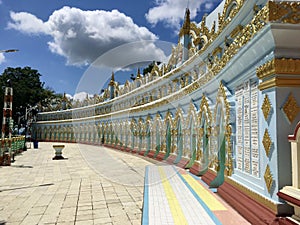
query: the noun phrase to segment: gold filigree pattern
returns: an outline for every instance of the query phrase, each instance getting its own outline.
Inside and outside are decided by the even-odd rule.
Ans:
[[[234,30],[230,33],[230,37],[233,38],[234,38],[243,30],[243,26],[241,25],[237,25],[239,26],[236,26]]]
[[[198,123],[200,127],[197,140],[197,147],[198,145],[196,156],[196,160],[199,161],[202,159],[203,153],[202,147],[201,144],[203,145],[202,140],[203,142],[204,129],[204,125],[206,122],[206,126],[207,130],[205,131],[207,136],[209,137],[211,135],[211,131],[212,115],[207,98],[203,93],[203,95],[201,101],[201,102],[198,115]]]
[[[186,121],[185,126],[186,128],[190,126],[191,119],[193,121],[194,125],[194,127],[197,127],[198,126],[198,122],[196,118],[197,117],[196,114],[196,110],[195,106],[192,101],[190,103],[188,112]]]
[[[259,85],[259,89],[262,90],[274,87],[298,87],[300,84],[300,78],[296,76],[300,75],[300,59],[286,59],[284,58],[280,59],[276,59],[276,58],[267,62],[259,67],[256,71],[257,77],[263,81]],[[295,75],[294,77],[286,76],[288,75]]]
[[[273,74],[275,74],[275,59],[274,59],[270,61],[269,61],[257,68],[256,73],[256,74],[259,79],[262,79]]]
[[[225,111],[224,120],[225,129],[226,147],[225,151],[226,157],[225,167],[225,172],[227,176],[231,176],[233,172],[233,163],[232,154],[231,137],[232,131],[230,123],[230,106],[229,102],[227,98],[225,87],[221,81],[220,84],[217,96],[217,102],[216,102],[214,115],[215,115],[214,119],[214,123],[217,124],[217,112],[219,105],[223,106]]]
[[[211,123],[212,119],[212,114],[209,108],[209,104],[206,96],[203,94],[202,96],[199,113],[198,116],[199,120],[198,121],[199,125],[201,123],[201,119],[202,113],[205,113],[207,116],[208,122]]]
[[[283,106],[282,110],[287,118],[290,124],[294,121],[300,111],[300,107],[299,107],[295,98],[291,92],[287,100]]]
[[[267,62],[258,68],[257,67],[256,73],[258,78],[263,80],[264,79],[269,77],[275,74],[281,74],[296,75],[300,74],[300,59],[288,59],[284,58],[280,59],[275,58]]]
[[[269,157],[270,152],[271,150],[272,142],[271,138],[267,129],[265,129],[265,130],[262,143],[263,143],[264,148],[267,156]]]
[[[272,107],[271,103],[267,94],[266,94],[264,99],[263,102],[262,106],[261,108],[265,119],[267,122],[272,108]]]
[[[178,125],[179,120],[180,121],[182,122],[184,121],[183,116],[183,112],[181,108],[179,107],[178,106],[176,113],[175,112],[175,117],[173,122],[173,126],[171,126],[175,129],[177,129]]]
[[[271,192],[271,188],[273,184],[273,178],[269,165],[267,165],[264,175],[264,179],[266,184],[267,189],[269,193]]]
[[[300,2],[277,2],[269,1],[268,4],[269,12],[269,16],[268,20],[271,22],[279,22],[295,24],[299,24],[300,22]]]
[[[172,115],[170,112],[171,111],[167,111],[164,122],[164,125],[167,125],[168,121],[170,126],[171,126],[171,130],[172,128],[172,124],[173,126],[172,120],[173,122]]]
[[[187,8],[185,13],[185,17],[183,25],[179,33],[179,37],[183,36],[184,35],[189,35],[190,29],[190,23],[191,25],[190,18],[190,12],[188,8]]]

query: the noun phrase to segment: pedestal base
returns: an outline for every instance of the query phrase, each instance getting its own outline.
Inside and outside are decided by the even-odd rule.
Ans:
[[[152,158],[153,158],[156,153],[156,151],[150,150],[148,154],[147,153],[147,157]]]
[[[66,145],[53,145],[53,147],[55,151],[55,156],[51,159],[56,160],[64,159],[64,157],[62,155],[62,151],[65,146]]]
[[[53,160],[57,160],[66,159],[62,156],[56,156],[51,159]]]
[[[208,168],[206,167],[207,168],[203,168],[202,164],[201,166],[199,162],[195,161],[191,168],[190,167],[190,172],[195,175],[197,176],[201,176],[205,174],[206,173]]]
[[[171,153],[167,159],[165,160],[170,164],[174,164],[175,159],[176,161],[177,156],[178,155],[176,155],[172,153]]]
[[[182,157],[181,159],[176,165],[181,168],[185,168],[188,163],[189,163],[190,159]]]
[[[157,156],[154,158],[157,159],[159,161],[160,161],[164,160],[166,153],[164,152],[159,152]]]

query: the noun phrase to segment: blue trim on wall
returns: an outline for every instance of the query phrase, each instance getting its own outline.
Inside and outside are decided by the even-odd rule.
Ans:
[[[178,175],[185,185],[186,185],[193,195],[201,205],[207,213],[215,223],[217,225],[222,225],[222,224],[219,220],[215,215],[208,207],[203,201],[196,193],[192,188],[182,176],[179,172],[179,171],[174,168],[174,169]]]
[[[149,194],[149,185],[148,178],[149,166],[146,166],[145,171],[144,189],[144,191],[143,205],[142,216],[142,225],[149,225],[149,206],[148,202]]]

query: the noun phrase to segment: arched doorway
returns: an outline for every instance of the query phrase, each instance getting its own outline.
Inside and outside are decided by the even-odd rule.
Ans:
[[[212,148],[214,157],[213,165],[213,169],[218,173],[214,180],[210,183],[210,187],[218,187],[223,184],[226,175],[230,176],[233,171],[232,161],[231,138],[231,128],[229,123],[230,119],[230,106],[227,97],[226,91],[224,86],[221,82],[218,92],[214,115],[214,126],[213,131],[214,135]]]

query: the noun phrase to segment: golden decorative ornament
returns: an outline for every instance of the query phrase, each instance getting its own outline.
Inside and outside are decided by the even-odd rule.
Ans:
[[[265,119],[267,122],[272,108],[272,107],[271,103],[267,94],[266,94],[263,101],[262,107],[261,108]]]
[[[287,100],[283,106],[282,110],[287,118],[290,124],[294,122],[295,119],[300,111],[300,107],[299,107],[295,98],[292,93],[290,93]]]
[[[241,25],[237,25],[234,29],[230,34],[231,39],[232,38],[234,38],[243,30],[243,26]]]
[[[273,184],[273,175],[272,177],[271,171],[269,165],[267,165],[264,175],[264,179],[266,184],[267,189],[269,193],[271,192],[271,188]]]
[[[265,129],[265,130],[262,142],[267,156],[268,158],[269,156],[272,144],[272,142],[271,138],[267,129]]]
[[[226,169],[226,175],[231,176],[233,172],[233,167],[232,150],[231,141],[232,143],[231,137],[232,133],[231,132],[232,130],[230,124],[230,105],[228,101],[225,88],[222,82],[220,82],[219,90],[218,91],[214,114],[215,115],[214,119],[214,123],[217,124],[217,110],[219,106],[219,105],[223,105],[225,113],[224,118],[225,127],[226,133],[225,131],[226,147],[225,151],[226,156],[226,160],[225,164],[226,166],[225,171]]]
[[[267,62],[258,68],[257,67],[256,73],[258,78],[264,80],[264,79],[274,75],[274,74],[287,75],[299,75],[300,73],[300,59],[290,59],[282,58],[280,59],[276,58]]]
[[[189,106],[189,108],[186,121],[185,124],[186,129],[188,127],[189,127],[191,121],[191,117],[194,122],[194,127],[197,127],[198,126],[198,122],[196,118],[196,110],[195,106],[192,101],[191,99]]]
[[[271,22],[296,24],[300,24],[300,2],[287,2],[289,1],[283,2],[277,2],[269,1],[268,3],[269,13],[268,20]]]

